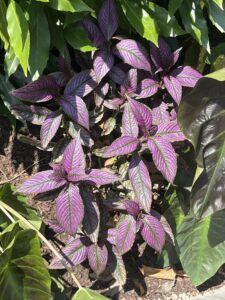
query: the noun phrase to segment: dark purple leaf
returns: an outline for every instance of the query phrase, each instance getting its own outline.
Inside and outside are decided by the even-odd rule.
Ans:
[[[95,53],[95,55],[93,65],[93,66],[98,84],[101,81],[110,70],[112,67],[114,63],[114,56],[107,50],[100,50]]]
[[[49,170],[45,171],[39,172],[31,177],[32,178],[27,179],[17,191],[24,194],[36,194],[45,192],[53,190],[62,186],[66,184],[66,180],[63,179],[57,180],[54,175],[54,171],[52,170]]]
[[[115,174],[107,170],[101,169],[91,169],[87,174],[87,176],[85,180],[93,184],[100,185],[104,185],[113,183],[120,180],[120,178]]]
[[[151,67],[149,61],[148,55],[146,50],[140,43],[130,39],[125,39],[121,41],[115,46],[114,53],[126,63],[130,65],[134,68],[141,69],[148,71],[151,71]]]
[[[44,223],[50,227],[54,232],[58,233],[62,233],[64,232],[64,228],[61,226],[60,225],[57,220],[52,220],[46,219],[48,220],[44,220]]]
[[[98,277],[105,269],[107,264],[108,258],[108,251],[105,245],[101,246],[96,245],[98,244],[94,244],[88,247],[88,256],[89,264],[91,268],[96,274]]]
[[[113,66],[109,73],[109,75],[111,79],[112,80],[116,83],[120,85],[123,84],[123,83],[126,78],[126,74],[118,65],[114,65],[116,66]]]
[[[150,51],[150,55],[158,71],[159,70],[163,70],[170,69],[174,64],[174,56],[169,46],[163,39],[159,38],[158,45],[158,47],[157,47],[152,43],[151,42]],[[177,59],[179,57],[178,55]]]
[[[63,109],[66,114],[75,122],[82,126],[88,130],[89,130],[89,116],[88,111],[86,105],[82,99],[78,96],[68,96],[70,95],[60,98],[59,102]]]
[[[118,27],[118,17],[116,7],[114,0],[105,0],[101,8],[98,16],[98,20],[99,26],[104,35],[107,41],[108,40],[109,41],[117,29]]]
[[[159,83],[156,81],[152,79],[143,79],[138,87],[138,97],[136,98],[146,98],[150,97],[155,94],[156,94],[159,88]]]
[[[116,232],[117,232],[116,228],[111,228],[107,230],[107,240],[111,245],[115,245],[116,241],[115,243]]]
[[[53,112],[46,118],[41,127],[40,133],[40,137],[41,143],[43,148],[46,148],[51,140],[52,140],[59,128],[61,123],[62,118],[62,114],[58,114],[60,113],[56,111],[57,112]]]
[[[76,233],[79,225],[82,223],[84,215],[84,207],[83,202],[80,195],[78,187],[72,184],[69,185],[69,186],[60,193],[56,200],[56,216],[59,223],[64,229],[66,232],[72,236],[74,236]]]
[[[26,85],[25,86],[10,92],[12,95],[25,101],[34,102],[44,102],[48,101],[57,96],[59,91],[59,87],[53,77],[46,75],[44,76],[43,76],[39,79]]]
[[[137,121],[133,113],[129,103],[127,102],[125,105],[123,114],[122,119],[122,125],[123,135],[132,137],[137,138],[139,133],[139,129],[138,126]]]
[[[75,96],[84,97],[94,90],[95,89],[97,85],[97,81],[96,76],[94,70],[84,70],[79,73],[74,75],[67,84],[64,91],[64,95],[71,95]]]
[[[51,269],[64,269],[66,265],[67,266],[69,267],[78,265],[87,259],[87,247],[85,246],[86,242],[85,238],[80,238],[76,239],[72,239],[62,250],[64,258],[61,260],[57,257],[53,259],[49,267]]]
[[[130,69],[128,72],[127,76],[125,80],[121,86],[120,89],[121,96],[123,97],[126,95],[124,94],[132,95],[136,92],[137,86],[137,69]]]
[[[104,99],[103,105],[109,109],[113,110],[117,110],[124,102],[124,99],[120,98],[113,98],[115,99],[105,100]]]
[[[109,269],[116,281],[119,286],[123,286],[126,282],[126,271],[122,256],[119,254],[115,247],[114,246],[111,252],[110,251],[109,260]]]
[[[80,133],[81,144],[90,148],[94,145],[94,142],[92,138],[91,137],[90,132],[86,130],[81,126],[71,121],[68,124],[68,131],[69,135],[73,138],[77,138]]]
[[[175,177],[177,170],[177,159],[176,154],[173,147],[172,146],[166,139],[159,136],[158,136],[150,138],[147,143],[150,150],[152,154],[153,161],[157,168],[163,175],[168,182],[172,183]]]
[[[165,232],[162,225],[158,220],[158,219],[150,215],[144,215],[143,219],[142,220],[143,225],[141,229],[141,234],[143,238],[147,243],[148,245],[154,249],[159,252],[161,252],[163,247],[165,243]]]
[[[66,73],[60,72],[55,72],[48,74],[48,75],[54,78],[57,84],[60,88],[62,87],[66,87],[64,86],[66,85],[70,78]]]
[[[95,104],[98,108],[99,107],[103,104],[105,96],[106,96],[109,90],[109,85],[110,84],[106,83],[102,86],[97,88],[96,89],[94,93]]]
[[[123,203],[126,209],[129,214],[135,217],[139,214],[140,211],[140,207],[138,203],[134,201],[130,200],[124,200]]]
[[[86,31],[87,31],[89,38],[94,46],[98,48],[103,48],[105,45],[105,40],[103,35],[98,28],[91,20],[87,19],[83,20],[82,20],[81,24],[82,24]]]
[[[116,230],[117,228],[115,240],[116,242],[116,248],[118,251],[120,255],[122,255],[130,250],[133,245],[135,239],[136,233],[136,222],[133,216],[127,215],[123,215],[118,222],[117,225]]]
[[[133,113],[139,125],[143,130],[150,129],[152,125],[152,113],[150,109],[145,105],[144,104],[130,98],[129,97],[129,102]]]
[[[163,137],[165,139],[170,142],[174,142],[183,141],[186,139],[179,126],[176,120],[168,122],[165,121],[165,122],[158,125],[158,129],[156,135],[159,136]]]
[[[66,173],[62,164],[50,163],[50,165],[52,168],[54,172],[54,176],[56,179],[60,179],[65,177],[66,175]]]
[[[151,211],[150,210],[151,205],[152,201],[152,187],[151,180],[149,174],[149,172],[146,166],[139,156],[134,155],[136,156],[133,156],[129,166],[129,177],[134,191],[137,199],[141,207],[147,212]]]
[[[198,72],[192,68],[188,66],[183,66],[185,67],[179,67],[174,70],[171,74],[173,76],[179,81],[182,86],[189,87],[194,87],[199,79],[203,76]]]
[[[152,112],[153,120],[153,124],[158,125],[164,122],[169,122],[171,118],[170,119],[170,114],[168,110],[168,105],[164,102],[159,103],[161,104],[154,102],[157,104],[153,107]]]
[[[179,104],[181,100],[182,94],[182,86],[178,79],[172,76],[164,76],[163,79],[165,86],[167,90],[176,103]]]

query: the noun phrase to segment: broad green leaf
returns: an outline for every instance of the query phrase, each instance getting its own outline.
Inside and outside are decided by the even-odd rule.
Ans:
[[[201,78],[196,86],[182,101],[179,108],[178,119],[181,129],[187,137],[193,143],[196,153],[197,165],[204,168],[204,170],[194,184],[191,193],[191,208],[195,215],[199,218],[205,217],[225,208],[225,187],[224,183],[225,167],[225,86],[224,82],[209,78]],[[216,77],[216,74],[210,76]]]
[[[219,30],[224,33],[225,31],[225,24],[224,20],[225,16],[225,3],[223,0],[222,3],[222,7],[221,8],[215,3],[216,1],[213,2],[212,0],[206,0],[206,4],[208,11],[209,17],[211,21],[218,29]]]
[[[9,48],[9,49],[5,54],[5,70],[9,78],[15,71],[16,71],[19,65],[19,60],[16,56],[14,52],[13,48]]]
[[[86,3],[81,0],[50,0],[50,6],[55,9],[61,11],[76,12],[80,12],[87,11],[91,12],[93,11]]]
[[[173,15],[178,9],[184,0],[170,0],[169,2],[168,9],[170,14]]]
[[[63,31],[63,26],[59,24],[57,16],[52,10],[47,10],[46,13],[47,13],[46,15],[48,20],[50,33],[51,37],[51,42],[52,46],[56,47],[62,55],[64,53],[65,43],[65,41]]]
[[[65,38],[70,45],[75,49],[85,52],[96,50],[96,49],[91,43],[84,28],[78,23],[74,23],[76,24],[72,24],[65,29],[64,34]]]
[[[129,22],[140,35],[148,40],[152,41],[157,47],[158,44],[158,31],[157,26],[154,19],[148,13],[143,7],[133,0],[120,0],[123,11],[127,18]]]
[[[49,55],[50,41],[50,36],[47,18],[41,5],[37,3],[32,2],[29,7],[29,15],[30,17],[29,26],[31,34],[31,45],[30,49],[29,68],[30,73],[34,80],[38,78],[42,73],[47,63]]]
[[[75,23],[83,19],[88,13],[89,12],[85,12],[69,13],[69,11],[66,15],[64,23],[64,28],[71,24],[71,23]]]
[[[224,0],[212,0],[219,8],[223,10],[224,9],[223,4],[224,4]]]
[[[0,243],[2,248],[5,249],[9,246],[11,246],[10,244],[14,242],[14,239],[16,235],[19,231],[23,230],[23,229],[20,225],[19,221],[16,222],[11,224],[4,229],[0,234]]]
[[[4,48],[7,49],[9,45],[9,38],[7,30],[7,26],[6,13],[7,10],[6,5],[4,0],[0,0],[0,38],[3,42],[4,44]]]
[[[28,63],[29,59],[30,47],[30,34],[26,18],[22,9],[19,5],[19,4],[13,1],[11,1],[8,7],[6,16],[7,18],[8,26],[7,28],[9,36],[11,46],[12,46],[16,55],[20,61],[20,63],[23,69],[25,75],[27,75]]]
[[[88,288],[80,288],[73,297],[72,300],[108,300],[110,299],[103,296],[95,291],[92,290]]]
[[[0,255],[0,300],[5,300],[5,296],[7,295],[7,299],[26,300],[51,300],[51,278],[43,260],[40,254],[40,243],[35,231],[29,229],[18,232],[11,247],[9,247]]]
[[[210,48],[208,34],[208,28],[207,23],[203,15],[202,10],[200,4],[198,0],[191,0],[187,1],[184,1],[180,7],[179,9],[181,17],[185,30],[193,36],[198,42],[201,45],[210,53]]]
[[[225,230],[224,232],[225,224],[225,210],[222,210],[209,217],[199,220],[190,215],[185,218],[179,229],[177,236],[179,255],[184,270],[191,279],[194,285],[198,286],[210,278],[216,273],[220,266],[225,263]]]
[[[225,68],[218,70],[205,76],[205,77],[215,79],[219,81],[225,81]]]

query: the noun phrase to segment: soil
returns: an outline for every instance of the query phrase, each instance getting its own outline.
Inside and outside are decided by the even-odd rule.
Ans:
[[[176,280],[165,280],[152,278],[148,276],[144,277],[141,271],[141,262],[134,251],[125,255],[125,263],[128,274],[128,279],[124,289],[119,291],[117,287],[113,287],[113,280],[105,273],[100,280],[94,279],[94,274],[90,274],[87,265],[83,264],[74,268],[74,273],[83,286],[90,287],[103,293],[111,299],[116,300],[137,300],[141,299],[152,300],[162,300],[166,299],[173,300],[187,300],[196,295],[204,294],[225,284],[225,267],[222,267],[215,276],[201,286],[197,288],[193,286],[189,278],[185,277],[177,277]],[[12,183],[17,186],[21,184],[27,177],[39,171],[48,169],[48,164],[50,160],[50,154],[37,149],[35,147],[24,144],[18,140],[18,134],[21,133],[27,135],[31,134],[23,128],[18,128],[16,133],[12,132],[8,121],[5,117],[0,117],[0,184],[8,182]],[[36,208],[40,216],[44,219],[51,219],[54,215],[54,198],[45,197],[47,199],[37,200],[30,198],[29,201],[30,205]],[[46,236],[55,246],[60,248],[68,237],[64,235],[56,235],[46,226]],[[70,277],[66,272],[60,270],[59,274],[66,287],[67,295],[70,295],[76,290]],[[52,258],[51,254],[43,245],[43,255],[49,262]],[[34,136],[38,137],[39,127],[32,127],[29,131]],[[144,261],[150,266],[152,261]],[[59,299],[65,299],[60,297]]]

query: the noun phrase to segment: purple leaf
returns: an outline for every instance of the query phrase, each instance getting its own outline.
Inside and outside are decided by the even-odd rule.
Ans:
[[[153,122],[153,124],[157,125],[162,123],[165,122],[169,122],[171,118],[170,119],[170,114],[168,110],[168,106],[165,102],[161,102],[160,104],[157,102],[155,102],[155,105],[152,110]]]
[[[123,286],[126,282],[126,271],[122,256],[119,254],[115,247],[114,246],[111,252],[110,251],[109,262],[109,269],[116,281],[119,286]]]
[[[67,84],[64,91],[64,95],[71,95],[75,96],[84,97],[94,90],[95,89],[97,85],[97,81],[96,76],[94,70],[84,70],[79,73],[74,75]]]
[[[100,50],[95,53],[95,55],[93,65],[93,66],[98,84],[99,83],[111,69],[114,63],[114,58],[112,54],[107,50]]]
[[[184,141],[186,138],[182,132],[176,120],[173,121],[162,123],[158,125],[158,129],[156,135],[156,136],[160,136],[167,140],[167,141],[172,142]]]
[[[134,152],[136,150],[139,143],[138,139],[128,136],[124,136],[117,138],[110,146],[106,147],[106,151],[105,149],[101,156],[107,158],[115,156],[124,155]]]
[[[151,180],[149,174],[149,172],[146,166],[139,156],[134,155],[136,156],[133,156],[129,166],[129,172],[128,170],[130,180],[137,199],[141,207],[147,212],[151,211],[150,210],[151,205],[152,201],[152,187]]]
[[[73,139],[67,147],[64,153],[63,164],[65,170],[68,174],[72,172],[78,173],[76,172],[78,171],[83,171],[82,173],[83,173],[85,168],[86,164],[85,157],[82,146],[81,145],[80,135],[78,135],[77,138]]]
[[[105,269],[107,264],[108,258],[108,251],[105,245],[101,246],[96,245],[98,244],[94,244],[88,247],[88,256],[89,264],[91,268],[96,274],[98,277]]]
[[[125,80],[121,86],[120,91],[122,96],[126,96],[124,95],[126,94],[132,95],[136,91],[137,87],[137,69],[130,69],[128,72],[127,76]]]
[[[110,244],[115,245],[116,241],[115,243],[116,232],[117,232],[116,228],[109,228],[107,231],[107,240]]]
[[[48,220],[44,220],[44,223],[50,227],[51,229],[57,233],[62,233],[64,232],[64,228],[61,226],[60,225],[57,220],[52,220],[46,219]]]
[[[62,164],[60,164],[50,163],[50,165],[54,171],[54,176],[56,179],[60,179],[65,177],[66,175],[66,173]]]
[[[198,72],[192,68],[188,66],[183,66],[185,67],[179,67],[174,70],[171,74],[173,76],[179,81],[182,86],[189,87],[194,87],[199,79],[203,76]]]
[[[120,98],[113,98],[115,99],[105,100],[104,99],[103,105],[109,109],[113,110],[117,110],[124,102],[124,99]]]
[[[83,226],[83,230],[93,243],[97,243],[98,239],[100,222],[100,214],[98,206],[96,201],[92,193],[89,189],[83,187],[83,188],[80,189],[80,193],[83,200],[84,206],[84,213]]]
[[[91,169],[87,174],[87,176],[85,180],[92,183],[93,184],[100,185],[104,185],[113,183],[120,180],[120,178],[115,174],[114,173],[107,170],[101,169]]]
[[[65,86],[69,80],[71,78],[68,75],[68,74],[61,72],[55,72],[48,74],[48,75],[54,78],[57,84],[60,88],[62,87],[66,87]]]
[[[84,207],[79,191],[78,187],[72,184],[70,184],[67,189],[64,189],[59,195],[56,200],[56,216],[59,223],[64,229],[67,233],[73,236],[76,234],[79,224],[81,224],[83,220],[84,214]]]
[[[98,28],[91,20],[87,19],[84,20],[83,19],[81,23],[87,32],[88,34],[88,36],[94,46],[98,48],[103,48],[105,45],[105,40],[103,35]]]
[[[137,138],[139,133],[138,125],[131,108],[129,103],[127,102],[125,105],[123,114],[122,119],[122,123],[123,135],[132,137]]]
[[[172,76],[164,76],[163,79],[165,86],[167,90],[176,103],[179,104],[181,100],[182,94],[182,86],[178,79]]]
[[[157,69],[161,71],[162,70],[170,69],[174,64],[174,56],[169,46],[163,39],[159,38],[158,45],[158,47],[157,47],[152,43],[151,42],[150,50],[150,54],[151,58],[155,65]],[[177,59],[179,57],[178,55]]]
[[[122,255],[130,250],[133,245],[135,239],[136,233],[136,222],[133,216],[127,215],[123,215],[118,222],[117,225],[116,230],[117,228],[115,240],[116,242],[116,250],[117,248],[119,254]]]
[[[59,128],[61,123],[62,118],[62,114],[58,114],[60,113],[57,111],[50,114],[43,123],[41,127],[40,133],[40,137],[41,143],[43,148],[46,148],[51,140],[52,140]]]
[[[111,79],[112,80],[116,83],[120,85],[123,84],[123,83],[126,78],[126,74],[119,66],[115,65],[116,66],[113,66],[109,73],[109,75]]]
[[[172,183],[175,177],[177,170],[177,159],[176,154],[173,147],[172,146],[167,140],[161,137],[157,136],[155,137],[151,137],[151,139],[149,139],[147,143],[150,150],[152,154],[153,161],[157,168],[162,174],[168,182]]]
[[[76,123],[71,121],[68,124],[69,127],[68,130],[69,135],[73,138],[77,138],[80,132],[80,134],[81,144],[90,148],[94,145],[94,142],[92,138],[91,137],[90,132],[86,130],[82,127]]]
[[[148,55],[146,50],[140,43],[130,39],[125,39],[121,41],[115,46],[114,53],[126,63],[130,65],[134,68],[141,69],[148,71],[151,71],[151,67],[149,61]]]
[[[144,104],[130,98],[129,97],[129,102],[134,115],[139,125],[142,129],[143,130],[150,129],[152,125],[152,113],[150,109],[145,105]]]
[[[143,225],[141,229],[141,234],[143,238],[147,243],[148,245],[154,249],[159,252],[161,252],[163,247],[165,243],[165,232],[162,225],[158,220],[158,219],[150,215],[144,215],[143,219],[142,220]]]
[[[155,94],[156,94],[159,88],[159,83],[156,81],[152,79],[143,79],[138,87],[138,89],[139,93],[137,98],[146,98],[150,97]]]
[[[54,171],[50,170],[45,171],[39,172],[31,177],[32,178],[27,179],[17,191],[24,194],[36,194],[45,192],[53,190],[62,186],[66,184],[66,180],[63,179],[57,180],[54,175]]]
[[[106,96],[109,90],[109,85],[110,84],[106,83],[102,86],[97,88],[96,89],[94,93],[95,104],[98,108],[99,107],[103,104],[105,96]]]
[[[69,267],[78,265],[87,259],[87,247],[85,246],[86,242],[85,238],[77,238],[79,239],[74,239],[69,242],[62,250],[64,258],[61,260],[57,257],[53,259],[49,267],[51,269],[64,269],[66,265],[67,266]]]
[[[63,109],[66,114],[75,122],[82,126],[88,130],[89,130],[89,116],[88,111],[86,105],[82,99],[78,96],[68,96],[70,95],[60,98],[59,102]]]
[[[99,26],[104,35],[107,41],[108,40],[109,41],[117,29],[118,27],[118,17],[116,7],[114,0],[105,0],[101,8],[98,16],[98,20]]]
[[[126,209],[129,214],[135,217],[139,214],[140,211],[140,207],[138,203],[134,201],[130,200],[124,200],[123,203]]]
[[[53,77],[46,75],[47,76],[43,76],[39,79],[26,85],[25,86],[10,92],[12,95],[25,101],[34,102],[44,102],[48,101],[57,96],[59,91],[59,87]]]

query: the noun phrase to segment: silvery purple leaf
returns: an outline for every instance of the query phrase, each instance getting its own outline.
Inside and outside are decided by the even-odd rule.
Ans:
[[[22,104],[15,104],[11,106],[13,113],[17,114],[23,119],[35,125],[42,125],[47,116],[51,113],[51,112],[52,111],[45,107],[30,105],[30,106]]]
[[[166,139],[159,136],[155,136],[148,140],[147,144],[152,154],[153,161],[157,168],[162,174],[168,182],[172,183],[175,177],[177,170],[177,159],[176,154],[173,147],[172,146]]]
[[[119,254],[115,247],[113,247],[112,250],[109,255],[109,269],[116,281],[119,286],[123,286],[126,282],[126,271],[122,256]]]
[[[109,109],[113,110],[117,110],[124,102],[124,99],[120,98],[113,98],[115,99],[105,100],[104,99],[103,105]]]
[[[182,66],[177,68],[170,74],[173,76],[179,81],[182,86],[189,87],[194,87],[199,79],[203,76],[198,72],[189,66]]]
[[[137,138],[139,133],[139,129],[138,126],[137,121],[133,113],[129,103],[127,102],[125,105],[123,114],[122,119],[122,125],[123,135],[132,137]]]
[[[105,269],[107,264],[108,258],[108,251],[105,245],[99,246],[96,244],[94,244],[88,247],[88,258],[89,264],[91,268],[96,274],[98,277]]]
[[[149,108],[145,105],[144,104],[130,98],[129,99],[129,103],[131,107],[133,113],[138,123],[138,124],[143,130],[150,129],[152,125],[152,113],[150,108]]]
[[[120,179],[117,175],[110,171],[102,169],[91,169],[87,174],[87,176],[85,180],[91,183],[91,184],[102,185],[110,184],[120,180]]]
[[[120,88],[120,92],[123,97],[126,93],[130,95],[131,95],[136,92],[137,86],[137,78],[138,74],[137,73],[137,69],[130,69],[128,72],[127,76],[125,80],[121,86]]]
[[[141,229],[141,234],[143,238],[147,243],[148,245],[154,249],[159,252],[161,252],[163,247],[165,243],[165,232],[162,225],[158,220],[158,219],[150,215],[144,215],[143,219],[141,220],[143,224],[142,228]]]
[[[84,27],[88,34],[88,36],[94,46],[98,48],[104,48],[105,44],[105,40],[103,35],[98,28],[92,21],[88,19],[83,19],[81,23],[83,27]]]
[[[61,226],[60,225],[57,220],[53,220],[47,219],[48,220],[44,220],[44,223],[50,227],[54,232],[58,233],[62,233],[64,232],[64,228]]]
[[[107,83],[106,82],[103,86],[99,87],[97,87],[94,93],[95,104],[98,108],[99,107],[103,104],[105,96],[106,96],[109,90],[109,84]]]
[[[81,144],[90,148],[94,145],[94,142],[92,138],[91,137],[90,132],[86,130],[81,126],[76,123],[69,121],[68,124],[68,131],[69,135],[73,138],[77,138],[80,133]]]
[[[129,172],[128,170],[130,180],[138,202],[141,207],[147,212],[151,211],[150,210],[151,205],[152,201],[152,187],[151,180],[149,174],[149,172],[146,166],[139,156],[135,155],[134,155],[130,163],[129,168]]]
[[[60,193],[56,200],[56,216],[59,223],[64,229],[66,232],[72,236],[74,236],[76,233],[79,225],[82,223],[84,215],[84,207],[82,199],[80,195],[78,187],[72,184],[69,185],[69,186]]]
[[[53,259],[49,267],[51,269],[64,269],[66,265],[67,266],[69,267],[78,265],[87,259],[87,252],[86,239],[81,237],[81,238],[71,240],[62,250],[62,251],[64,258],[61,260],[57,257]]]
[[[155,105],[152,109],[153,124],[158,125],[164,122],[169,122],[171,118],[170,119],[170,114],[168,110],[168,105],[164,102],[158,103],[160,102],[155,102]]]
[[[32,102],[45,102],[50,100],[58,95],[59,91],[59,87],[53,77],[46,75],[44,76],[43,76],[39,79],[28,84],[23,87],[20,88],[12,91],[9,93],[16,97],[25,101]]]
[[[82,126],[88,130],[89,130],[89,116],[88,111],[86,105],[82,99],[78,96],[68,96],[70,95],[60,98],[59,102],[62,107],[62,108],[67,115],[75,122]]]
[[[58,164],[54,163],[50,163],[50,165],[54,172],[54,178],[59,179],[64,178],[66,175],[66,173],[62,164],[60,163]]]
[[[66,180],[62,179],[58,180],[57,181],[54,175],[54,171],[52,170],[49,170],[45,171],[39,172],[31,177],[32,178],[27,179],[17,191],[24,194],[36,194],[45,192],[53,190],[62,186],[66,184]]]
[[[62,72],[55,72],[48,74],[48,75],[54,78],[57,84],[60,88],[65,87],[66,83],[68,82],[70,78],[66,73]]]
[[[126,78],[126,74],[118,65],[114,65],[116,66],[113,66],[109,73],[109,75],[111,79],[112,80],[116,83],[120,85],[123,84],[123,83]]]
[[[43,148],[46,148],[51,140],[52,140],[59,128],[61,123],[62,118],[62,114],[58,114],[60,113],[57,111],[55,112],[53,112],[49,115],[47,117],[43,123],[41,127],[40,133],[40,137],[41,143]]]
[[[124,200],[123,203],[126,209],[129,214],[135,217],[139,214],[140,211],[140,207],[138,203],[134,201],[130,200]]]
[[[129,215],[123,215],[120,219],[117,224],[116,231],[116,235],[115,239],[116,243],[116,250],[117,248],[119,254],[122,255],[129,251],[133,245],[135,239],[136,233],[136,222],[133,216]]]
[[[95,55],[93,65],[93,66],[98,84],[99,83],[111,69],[114,63],[114,56],[107,50],[100,50],[95,53]]]
[[[118,27],[118,18],[116,6],[114,0],[105,0],[102,6],[98,15],[98,20],[99,26],[104,35],[107,41],[108,40],[109,41],[117,29]]]
[[[149,61],[148,55],[146,50],[140,43],[130,39],[125,39],[121,41],[115,46],[114,53],[126,63],[130,65],[134,68],[141,69],[148,71],[151,71],[151,67]]]
[[[160,136],[167,140],[167,141],[172,142],[184,141],[186,138],[182,132],[176,119],[175,121],[166,122],[165,120],[165,122],[158,125],[158,129],[156,135],[156,136]]]
[[[85,157],[82,146],[81,145],[80,135],[78,135],[77,138],[73,139],[67,147],[64,153],[63,164],[65,170],[68,174],[72,172],[78,173],[76,172],[81,170],[84,172],[86,166],[86,162]]]
[[[106,149],[103,154],[102,152],[102,157],[108,158],[111,157],[115,156],[124,155],[134,152],[137,149],[139,142],[137,138],[135,138],[128,136],[124,136],[117,138],[110,146],[106,147]]]
[[[156,81],[152,79],[145,79],[143,80],[142,80],[138,87],[138,99],[141,98],[146,98],[150,97],[155,94],[156,94],[159,88],[159,83]]]
[[[182,86],[178,79],[172,76],[164,76],[163,79],[165,86],[167,90],[176,103],[179,104],[181,100],[182,94]]]
[[[169,69],[173,66],[174,62],[174,56],[169,46],[163,39],[159,38],[158,43],[158,47],[157,47],[152,43],[151,42],[150,50],[150,54],[151,58],[155,65],[158,70],[162,70]]]
[[[116,241],[115,242],[116,232],[117,232],[116,228],[109,228],[107,231],[107,238],[106,238],[108,242],[112,245],[115,245]]]
[[[98,85],[97,82],[96,76],[94,70],[90,69],[92,70],[86,70],[82,71],[79,73],[74,75],[67,84],[64,91],[64,95],[71,95],[75,96],[84,97],[94,90],[97,86]]]

